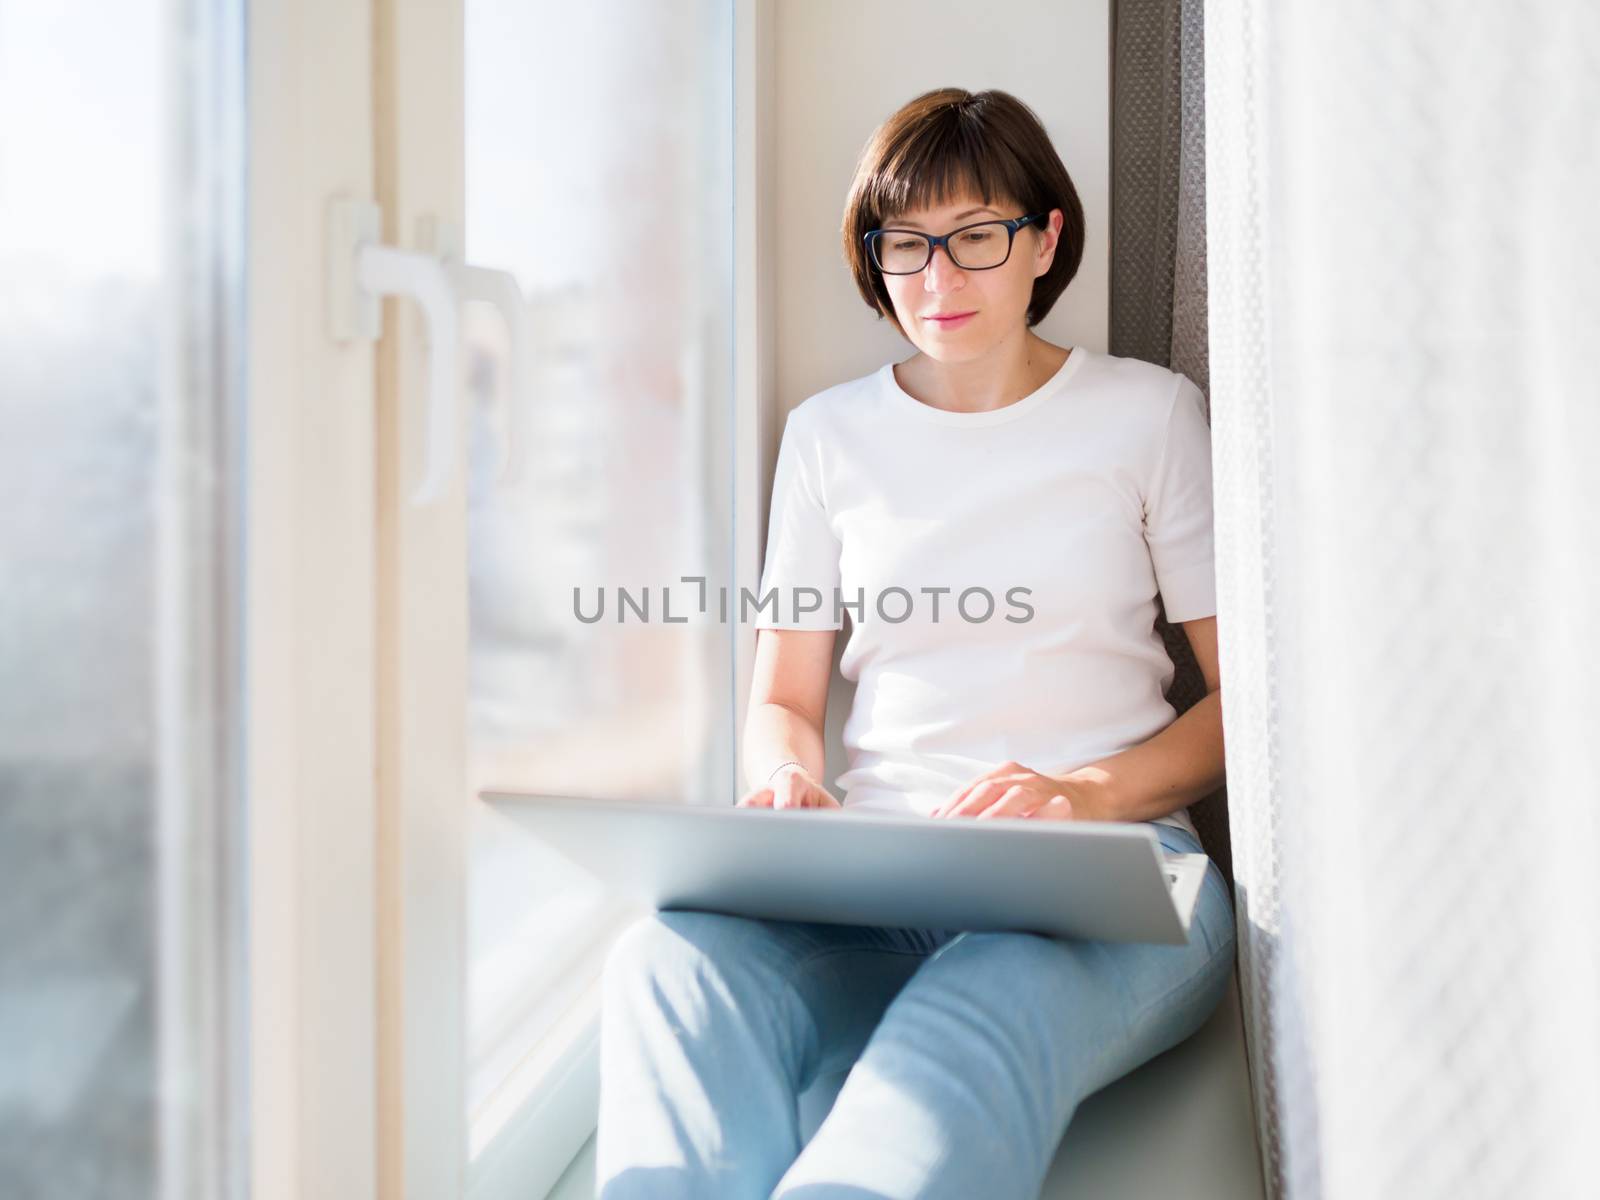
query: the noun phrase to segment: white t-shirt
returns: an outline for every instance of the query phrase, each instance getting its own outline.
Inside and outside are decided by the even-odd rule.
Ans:
[[[843,731],[848,767],[837,779],[844,803],[927,814],[975,777],[1010,759],[1044,773],[1064,772],[1150,739],[1177,717],[1163,695],[1176,670],[1154,625],[1158,590],[1171,623],[1215,615],[1210,434],[1202,392],[1186,376],[1141,360],[1093,352],[1079,346],[1050,380],[1023,399],[986,413],[950,412],[917,401],[898,385],[891,365],[809,396],[787,416],[776,466],[760,598],[771,601],[751,618],[756,628],[841,629],[847,611],[852,625],[839,668],[857,688]],[[1186,808],[1159,820],[1194,832]]]

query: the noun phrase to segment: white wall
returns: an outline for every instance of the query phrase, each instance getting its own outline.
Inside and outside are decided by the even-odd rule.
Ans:
[[[1002,88],[1038,112],[1079,191],[1088,230],[1081,271],[1037,331],[1056,344],[1106,349],[1108,311],[1110,42],[1108,0],[1038,0],[988,10],[946,0],[778,0],[776,7],[776,197],[776,369],[780,414],[817,390],[910,356],[915,349],[861,301],[842,258],[840,232],[843,207],[857,155],[873,129],[912,96],[935,87]],[[868,49],[881,41],[900,48],[895,61],[883,62]],[[989,43],[967,31],[972,24],[993,23],[995,34]]]
[[[843,206],[858,153],[874,128],[911,97],[935,87],[1000,88],[1017,96],[1040,116],[1080,194],[1088,233],[1080,272],[1036,331],[1049,342],[1107,349],[1109,253],[1110,0],[1038,0],[989,10],[945,0],[774,0],[774,143],[768,156],[775,193],[766,215],[776,252],[769,284],[777,323],[772,348],[776,388],[764,398],[775,406],[765,426],[763,502],[785,413],[809,394],[914,354],[915,348],[862,302],[842,257],[840,234]],[[845,639],[835,640],[835,673],[826,731],[829,783],[846,767],[839,735],[854,689],[836,674]],[[882,61],[868,49],[879,42],[899,48],[895,60]],[[987,41],[969,32],[973,24],[993,23],[994,36]]]

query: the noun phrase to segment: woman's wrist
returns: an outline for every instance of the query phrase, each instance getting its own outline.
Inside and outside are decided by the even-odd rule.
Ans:
[[[1072,771],[1049,777],[1064,785],[1063,792],[1071,802],[1074,819],[1110,821],[1123,819],[1119,814],[1111,778],[1105,770],[1093,763]]]
[[[779,771],[785,767],[792,766],[799,768],[802,773],[806,771],[805,765],[797,760],[785,760],[773,768],[769,773],[766,779],[766,783],[770,784]]]

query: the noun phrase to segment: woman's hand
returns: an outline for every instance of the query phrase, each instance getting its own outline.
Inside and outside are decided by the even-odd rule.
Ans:
[[[841,808],[840,803],[826,789],[798,764],[788,764],[781,768],[769,784],[748,793],[736,802],[736,806],[747,807],[791,808]]]
[[[1070,779],[1045,775],[1009,760],[976,778],[929,815],[935,818],[969,816],[978,818],[1015,817],[1066,820],[1096,819],[1089,812],[1090,791]]]

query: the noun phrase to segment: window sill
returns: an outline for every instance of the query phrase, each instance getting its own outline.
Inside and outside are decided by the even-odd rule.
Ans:
[[[614,939],[640,914],[633,912],[607,924],[593,941],[591,951],[570,968],[581,980],[575,998],[535,1047],[473,1111],[469,1121],[469,1157],[466,1191],[471,1200],[521,1200],[547,1195],[596,1129],[598,1104],[599,1028],[602,969]]]

